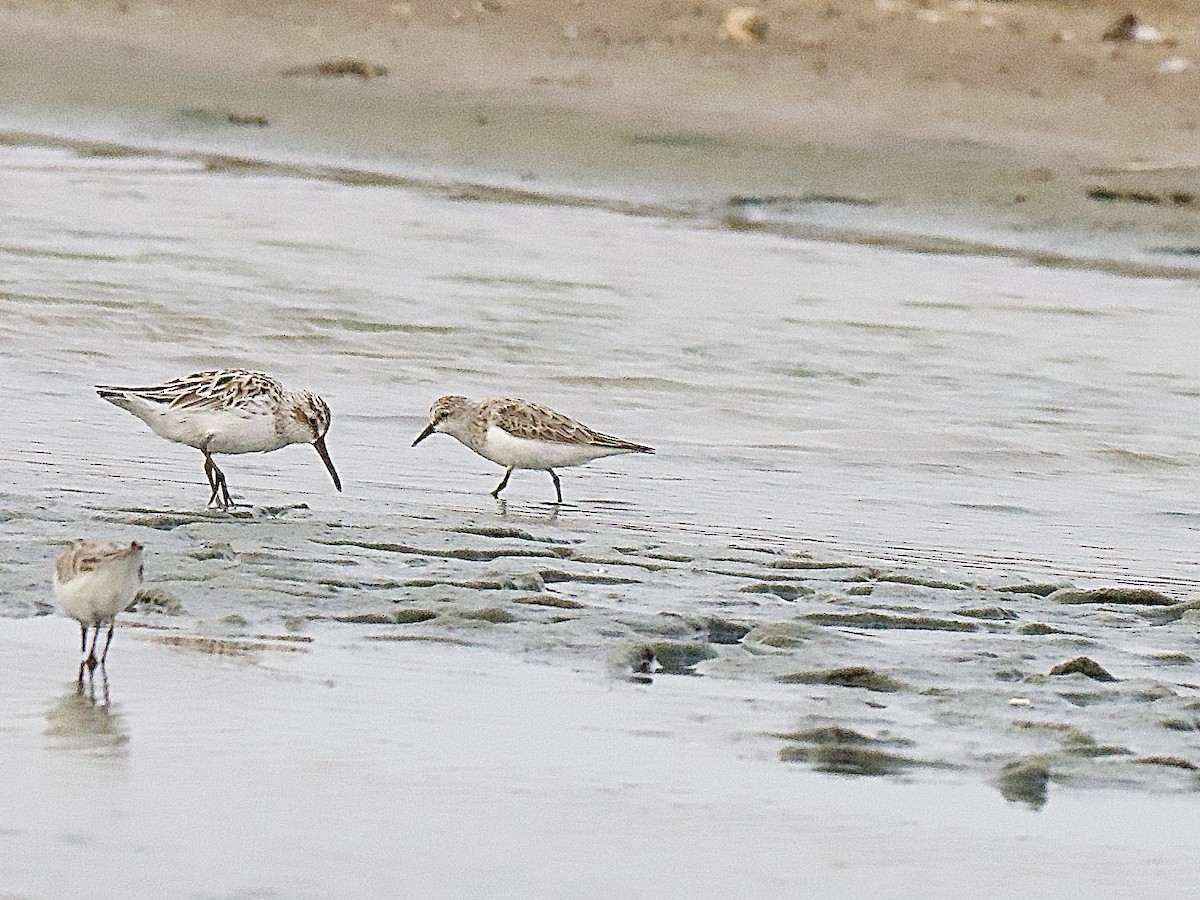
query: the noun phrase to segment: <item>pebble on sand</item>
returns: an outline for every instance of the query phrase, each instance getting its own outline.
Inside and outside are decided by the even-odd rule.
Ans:
[[[722,30],[726,39],[732,43],[740,45],[750,44],[764,40],[767,34],[768,26],[766,19],[758,9],[751,7],[740,6],[730,9],[726,14],[722,23]]]
[[[1113,24],[1102,36],[1102,40],[1108,42],[1127,42],[1149,44],[1161,44],[1168,43],[1158,29],[1144,23],[1134,13],[1129,13]]]

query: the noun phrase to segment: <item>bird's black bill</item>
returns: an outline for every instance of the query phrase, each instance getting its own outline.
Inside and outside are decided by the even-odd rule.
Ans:
[[[435,432],[435,427],[433,423],[430,423],[412,443],[414,447],[426,438]]]
[[[318,453],[329,472],[338,491],[342,491],[342,484],[329,455],[324,440],[324,436],[314,441],[313,445]]]

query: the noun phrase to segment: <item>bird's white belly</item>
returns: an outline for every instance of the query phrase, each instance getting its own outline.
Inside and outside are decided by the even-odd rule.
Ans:
[[[105,567],[78,575],[66,583],[62,583],[55,579],[55,592],[61,608],[66,615],[84,624],[90,625],[111,620],[118,613],[127,608],[136,595],[140,582],[136,567],[122,565]]]
[[[274,416],[261,414],[246,416],[224,411],[148,409],[147,415],[141,416],[158,436],[199,449],[207,449],[209,453],[228,454],[271,451],[284,446],[289,442],[274,428]]]
[[[493,426],[488,428],[483,446],[478,452],[487,459],[505,467],[545,470],[558,467],[579,465],[597,458],[627,451],[587,444],[573,444],[534,440],[514,436],[499,428]]]

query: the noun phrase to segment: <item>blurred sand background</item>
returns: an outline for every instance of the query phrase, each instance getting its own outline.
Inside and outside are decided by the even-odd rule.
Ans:
[[[1122,2],[978,2],[974,0],[822,0],[759,3],[762,37],[738,44],[721,27],[733,4],[706,0],[447,0],[304,2],[233,0],[7,0],[0,9],[0,101],[128,108],[212,107],[243,125],[286,126],[300,120],[342,152],[400,156],[538,178],[646,179],[667,189],[795,190],[798,171],[805,189],[945,207],[975,203],[1025,216],[1112,217],[1142,221],[1188,207],[1187,229],[1194,228],[1200,25],[1189,0],[1152,0],[1133,8]],[[1150,41],[1104,41],[1105,32],[1130,11],[1153,30]],[[316,65],[351,59],[363,74],[321,78]],[[608,142],[614,129],[628,139]]]

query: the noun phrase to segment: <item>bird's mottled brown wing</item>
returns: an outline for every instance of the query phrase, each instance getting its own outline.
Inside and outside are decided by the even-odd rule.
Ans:
[[[108,561],[127,556],[141,548],[136,544],[121,544],[104,541],[85,541],[75,542],[60,554],[56,562],[56,573],[59,582],[64,584],[82,574],[94,570]]]
[[[96,386],[102,397],[105,392],[125,394],[178,409],[217,410],[243,407],[278,401],[283,395],[282,385],[275,379],[263,373],[237,369],[228,369],[194,373],[159,385],[142,387]]]
[[[520,438],[568,444],[593,445],[625,449],[637,452],[651,452],[650,448],[628,442],[596,431],[548,407],[515,398],[496,398],[482,402],[479,407],[479,423],[484,431],[490,425],[500,428],[512,435]]]

